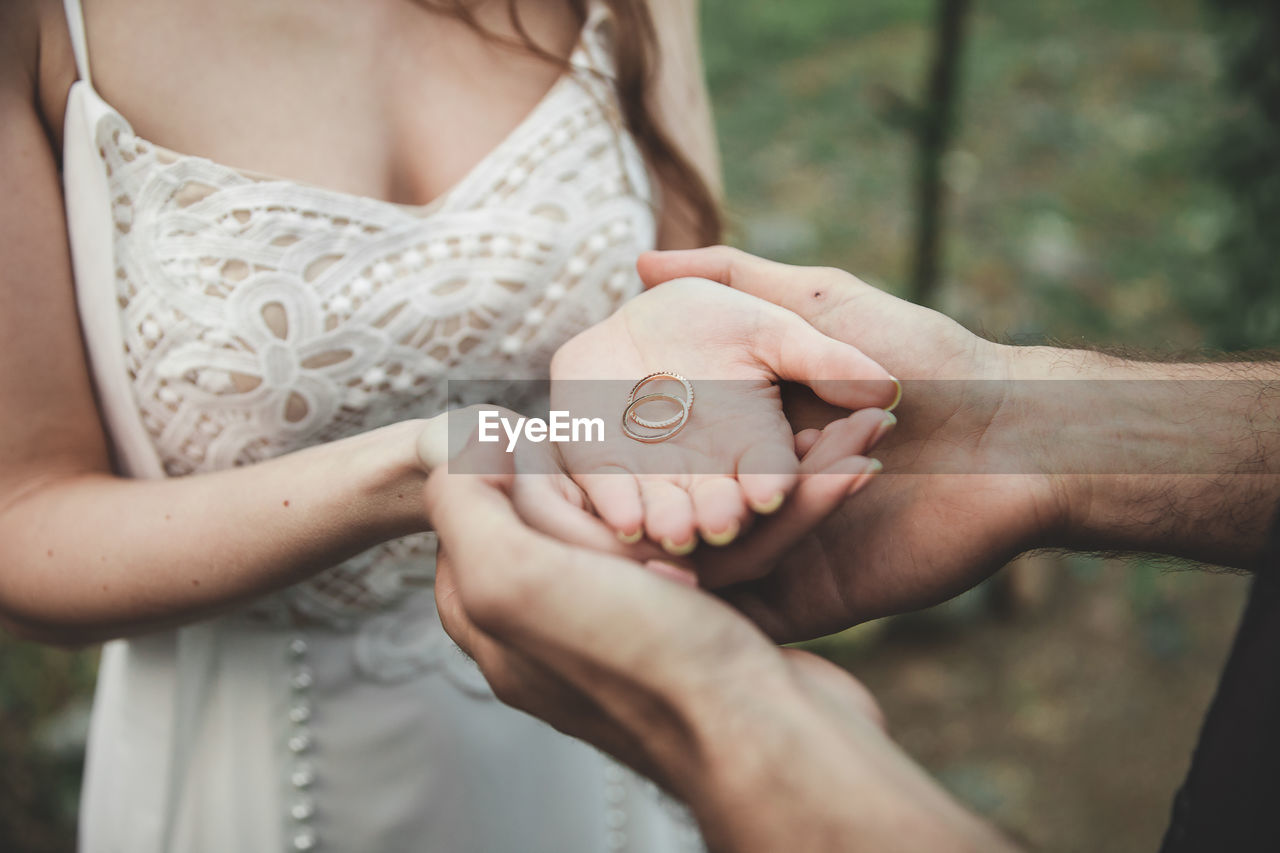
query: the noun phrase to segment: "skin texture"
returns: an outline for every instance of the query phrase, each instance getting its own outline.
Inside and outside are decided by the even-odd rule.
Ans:
[[[253,466],[170,481],[144,482],[116,477],[91,387],[75,307],[58,169],[67,91],[77,76],[61,2],[54,0],[13,0],[0,5],[0,224],[0,355],[7,367],[0,374],[0,621],[22,636],[77,645],[203,619],[322,570],[380,541],[428,528],[420,493],[427,471],[416,450],[424,422],[412,421]],[[85,14],[95,87],[144,137],[166,147],[258,172],[395,202],[426,203],[447,190],[519,122],[553,84],[560,71],[520,53],[500,48],[460,23],[403,0],[329,0],[316,4],[232,0],[226,3],[87,0]],[[577,39],[579,22],[560,4],[530,2],[524,20],[538,42],[563,57]],[[681,78],[697,61],[686,38],[663,48],[676,64],[663,70],[659,101],[689,105],[702,84]],[[683,31],[673,15],[692,16],[692,4],[665,5],[659,29]],[[500,3],[486,5],[479,17],[499,33],[510,34]],[[665,246],[683,245],[680,235],[668,229]],[[713,166],[704,149],[697,162]]]

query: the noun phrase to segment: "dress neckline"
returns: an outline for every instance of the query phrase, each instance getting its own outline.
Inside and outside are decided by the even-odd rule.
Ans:
[[[580,83],[577,77],[578,70],[599,71],[588,43],[591,34],[608,14],[608,6],[592,0],[574,46],[566,61],[567,67],[533,106],[500,140],[451,185],[428,202],[417,204],[396,202],[371,195],[364,195],[319,184],[234,166],[199,155],[173,150],[137,135],[128,119],[96,90],[85,68],[80,68],[77,80],[72,83],[71,92],[82,87],[104,112],[123,124],[134,139],[168,158],[170,162],[193,161],[204,163],[249,181],[306,191],[340,201],[379,205],[421,218],[436,212],[490,168],[509,149],[514,147],[567,86]],[[83,21],[69,21],[75,38],[75,27],[78,23],[83,34]],[[72,99],[68,96],[67,111],[72,108]]]

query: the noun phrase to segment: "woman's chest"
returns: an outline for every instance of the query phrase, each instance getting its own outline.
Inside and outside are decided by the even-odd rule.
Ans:
[[[502,4],[474,4],[478,27],[437,9],[452,5],[414,0],[326,0],[314,3],[270,0],[84,0],[85,25],[95,87],[125,117],[140,136],[170,149],[196,154],[246,170],[399,203],[424,204],[445,193],[535,107],[564,69],[527,51],[501,45],[494,36],[520,44]],[[579,40],[581,23],[569,2],[518,2],[528,34],[553,57],[569,58]]]
[[[587,95],[567,88],[490,155],[438,204],[417,209],[294,183],[257,179],[204,159],[170,154],[133,135],[124,122],[109,114],[96,127],[111,196],[116,296],[124,345],[125,367],[142,420],[168,474],[176,475],[244,464],[407,418],[431,415],[450,404],[448,379],[542,379],[553,351],[570,335],[606,317],[640,286],[633,269],[636,254],[653,247],[654,227],[647,180],[640,156]]]

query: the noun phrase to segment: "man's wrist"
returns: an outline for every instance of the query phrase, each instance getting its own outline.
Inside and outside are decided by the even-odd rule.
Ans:
[[[1280,444],[1276,437],[1279,412],[1272,384],[1280,375],[1273,365],[1167,364],[1126,360],[1100,353],[1043,347],[1010,348],[1009,391],[1021,415],[1016,441],[1053,484],[1055,521],[1040,544],[1091,550],[1148,550],[1248,568],[1260,552],[1280,494]]]
[[[998,831],[960,805],[893,744],[852,693],[857,685],[845,674],[823,686],[791,668],[777,684],[752,684],[723,694],[733,698],[705,720],[701,768],[688,799],[712,848],[751,852],[784,849],[862,849],[970,853],[1014,850]]]
[[[839,815],[848,793],[841,790],[841,785],[827,777],[821,766],[839,743],[824,740],[829,729],[788,679],[775,684],[755,685],[755,690],[726,693],[717,711],[709,704],[699,727],[700,765],[695,784],[684,794],[699,822],[710,848],[750,852],[782,849],[787,843],[810,849],[810,835],[820,832],[847,843],[856,837],[841,826],[822,828],[834,814]]]

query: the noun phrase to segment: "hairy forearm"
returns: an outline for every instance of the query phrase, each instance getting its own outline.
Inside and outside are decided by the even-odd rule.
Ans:
[[[791,676],[783,684],[746,685],[739,693],[722,689],[718,703],[709,701],[702,711],[698,754],[703,761],[686,796],[699,820],[711,849],[736,853],[765,853],[785,849],[830,851],[860,849],[906,853],[1012,852],[1015,848],[995,829],[962,807],[888,738],[868,712],[867,701],[850,677],[828,665],[796,666],[800,656],[792,656]]]
[[[1280,363],[1161,364],[1130,361],[1096,353],[1030,347],[1014,357],[1011,387],[1019,402],[1005,411],[1020,413],[1002,427],[1025,430],[1024,441],[1033,443],[1057,485],[1063,512],[1051,544],[1077,548],[1160,552],[1239,568],[1252,568],[1263,552],[1280,503]]]
[[[52,477],[9,492],[12,496],[0,510],[0,615],[11,628],[38,640],[81,643],[134,634],[204,618],[294,582],[387,539],[426,529],[420,489],[425,478],[414,446],[422,424],[407,422],[243,468],[167,480],[128,480],[101,474],[76,474]]]

